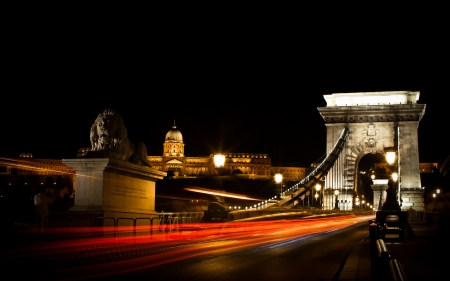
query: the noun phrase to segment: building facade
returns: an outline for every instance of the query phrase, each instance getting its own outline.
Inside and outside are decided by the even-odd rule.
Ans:
[[[213,154],[203,157],[185,157],[184,150],[185,146],[181,132],[174,125],[166,135],[163,145],[163,152],[162,156],[148,156],[147,159],[155,169],[162,171],[173,171],[176,177],[195,177],[219,174],[219,170],[215,166]],[[220,169],[229,173],[238,173],[247,174],[253,177],[271,177],[276,173],[282,173],[285,181],[298,181],[305,177],[305,168],[301,167],[272,167],[271,162],[271,158],[266,154],[244,153],[226,153],[224,167]]]
[[[75,171],[63,164],[61,159],[34,159],[31,153],[23,153],[17,158],[10,158],[0,157],[0,187],[2,188],[2,192],[10,191],[8,192],[15,192],[21,190],[32,190],[34,191],[43,186],[47,187],[51,186],[55,191],[59,193],[58,197],[66,197],[73,196],[75,185]]]

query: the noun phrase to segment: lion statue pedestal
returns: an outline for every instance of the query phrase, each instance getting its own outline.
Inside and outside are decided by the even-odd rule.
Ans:
[[[146,146],[141,142],[135,145],[128,138],[126,129],[122,117],[113,110],[107,109],[97,117],[90,131],[91,150],[87,154],[74,159],[63,159],[63,163],[72,168],[76,171],[75,186],[75,196],[74,205],[70,210],[74,226],[93,226],[98,225],[111,226],[115,224],[120,225],[118,218],[126,219],[127,226],[134,224],[129,219],[144,218],[158,217],[155,211],[155,183],[158,179],[162,179],[168,174],[152,168],[147,159]],[[139,222],[149,224],[150,220],[143,219]]]
[[[132,218],[130,219],[157,217],[155,209],[155,182],[167,175],[163,172],[142,165],[134,164],[130,162],[113,158],[81,158],[79,159],[63,159],[63,163],[77,171],[75,180],[76,186],[74,205],[70,210],[74,226],[82,226],[113,225],[113,219],[97,219],[100,217],[105,217],[114,218],[114,222],[119,218]],[[149,221],[139,220],[149,225]]]

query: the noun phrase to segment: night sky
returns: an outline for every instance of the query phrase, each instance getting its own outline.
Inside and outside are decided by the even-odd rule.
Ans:
[[[306,166],[321,159],[325,154],[326,128],[317,108],[326,106],[323,94],[355,92],[407,90],[421,92],[419,103],[427,104],[425,115],[419,125],[419,150],[421,162],[442,162],[450,153],[447,135],[449,117],[443,97],[445,74],[431,75],[408,55],[393,55],[385,45],[382,51],[356,55],[350,50],[334,48],[332,52],[305,46],[301,51],[286,41],[280,41],[280,45],[259,45],[247,38],[240,37],[230,41],[208,40],[197,41],[193,38],[166,41],[157,39],[144,41],[133,39],[119,41],[116,37],[96,37],[91,34],[89,38],[64,36],[55,46],[42,39],[10,46],[11,58],[4,67],[8,70],[4,78],[0,114],[2,126],[0,156],[17,157],[23,152],[33,153],[34,158],[73,158],[81,147],[90,147],[89,130],[98,114],[107,108],[115,109],[123,118],[130,138],[133,142],[144,141],[149,155],[161,155],[165,136],[175,121],[183,136],[186,156],[204,156],[218,152],[267,153],[272,159],[272,165],[297,165]]]

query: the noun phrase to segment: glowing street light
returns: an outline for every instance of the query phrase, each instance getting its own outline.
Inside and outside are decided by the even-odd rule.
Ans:
[[[214,155],[214,163],[216,168],[223,168],[224,166],[225,161],[225,157],[226,156],[218,154],[220,155]]]
[[[386,160],[389,165],[393,165],[395,162],[396,156],[396,152],[394,151],[387,151],[386,154]]]
[[[321,189],[321,185],[320,184],[316,184],[315,187],[315,188],[318,193]]]
[[[283,177],[281,173],[276,173],[274,177],[275,177],[275,182],[280,184],[280,198],[281,200],[282,186],[282,181]]]
[[[338,200],[339,190],[337,189],[334,191],[335,197],[336,195],[335,206],[334,210],[339,210],[338,203],[339,201]]]
[[[395,172],[393,173],[392,174],[392,180],[395,182],[397,182],[398,178],[398,174]]]
[[[220,189],[222,189],[221,171],[221,170],[224,166],[225,160],[225,156],[220,154],[216,154],[215,156],[214,154],[214,162],[215,166],[219,171]]]
[[[315,186],[316,192],[315,197],[317,202],[317,198],[320,197],[320,193],[319,195],[321,188],[321,186],[318,182]],[[321,208],[322,206],[322,202],[321,201],[323,200],[319,200],[319,207]]]

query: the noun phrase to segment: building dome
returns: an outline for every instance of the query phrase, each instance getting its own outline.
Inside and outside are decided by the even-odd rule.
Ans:
[[[166,141],[171,140],[176,141],[180,141],[182,142],[183,140],[181,132],[177,129],[175,125],[174,125],[170,131],[169,130],[167,134],[165,139]]]

